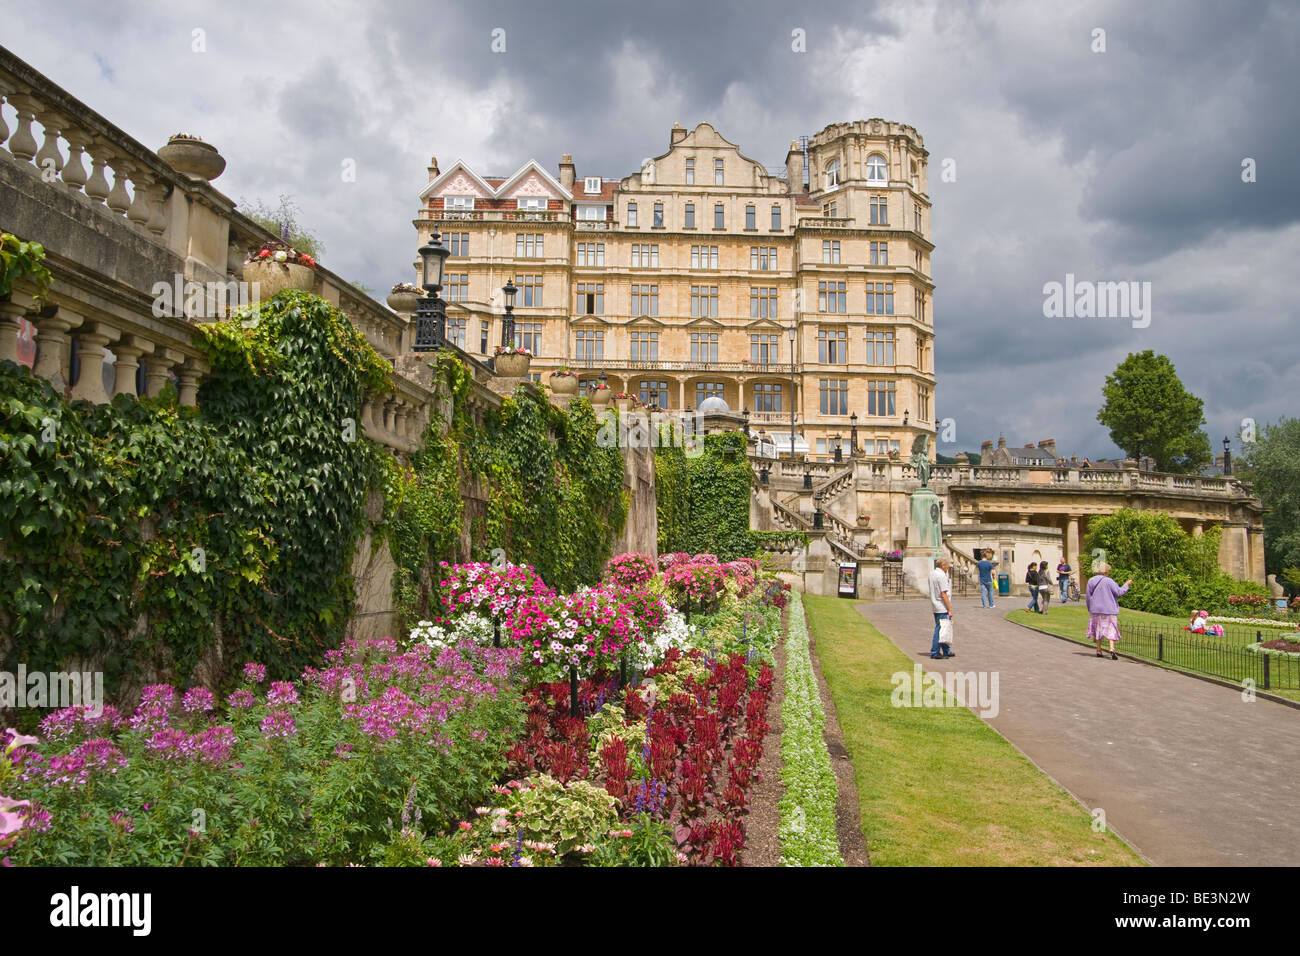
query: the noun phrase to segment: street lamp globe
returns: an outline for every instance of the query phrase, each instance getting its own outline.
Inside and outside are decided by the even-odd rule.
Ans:
[[[442,243],[440,234],[435,230],[428,243],[418,249],[421,262],[422,285],[426,292],[431,294],[442,288],[443,284],[445,262],[450,253],[448,248]]]

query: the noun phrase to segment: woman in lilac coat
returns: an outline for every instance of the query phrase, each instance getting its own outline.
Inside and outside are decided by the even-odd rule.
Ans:
[[[1114,645],[1121,637],[1118,625],[1118,598],[1127,593],[1133,582],[1130,578],[1122,586],[1117,584],[1108,576],[1109,566],[1103,561],[1093,563],[1092,574],[1087,584],[1086,603],[1089,613],[1087,637],[1096,643],[1096,657],[1104,657],[1101,646],[1103,640],[1108,640],[1111,659],[1118,660]]]

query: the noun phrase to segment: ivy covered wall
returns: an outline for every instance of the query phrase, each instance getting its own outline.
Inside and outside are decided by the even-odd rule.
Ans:
[[[213,373],[199,393],[199,408],[179,407],[172,387],[155,399],[117,395],[111,404],[71,403],[21,365],[0,363],[0,577],[0,667],[12,671],[20,661],[30,670],[103,669],[108,692],[162,678],[220,683],[233,663],[255,658],[276,675],[293,676],[340,640],[354,603],[349,566],[363,525],[365,492],[391,470],[388,455],[358,433],[363,394],[390,390],[389,367],[334,305],[306,293],[286,292],[228,321],[196,326],[196,340],[206,351]]]
[[[567,409],[560,409],[535,392],[521,387],[479,425],[467,412],[470,373],[456,358],[443,354],[436,369],[435,384],[448,395],[451,413],[432,421],[417,452],[391,492],[385,521],[396,565],[394,595],[402,628],[430,614],[438,562],[505,560],[533,566],[549,584],[565,592],[598,580],[627,517],[623,451],[597,442],[598,422],[591,405],[583,398],[574,399]],[[477,485],[485,505],[476,509],[462,492]]]

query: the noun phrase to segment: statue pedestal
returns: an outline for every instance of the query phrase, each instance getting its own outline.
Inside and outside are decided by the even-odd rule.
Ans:
[[[910,496],[910,515],[907,542],[903,560],[905,581],[914,588],[926,592],[928,575],[933,568],[936,559],[942,555],[942,508],[938,497],[931,489],[923,487]]]

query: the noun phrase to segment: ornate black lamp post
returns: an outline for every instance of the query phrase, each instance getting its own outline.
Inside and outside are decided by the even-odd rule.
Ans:
[[[813,530],[824,530],[824,519],[823,512],[821,508],[822,492],[817,492],[814,497],[815,503],[815,509],[813,515]]]
[[[791,416],[790,433],[790,458],[793,463],[795,455],[795,352],[796,325],[793,321],[791,325],[787,330],[790,344],[791,383],[790,398],[790,412]]]
[[[743,428],[743,432],[747,441],[750,436],[750,421],[749,423],[750,413],[747,407],[744,407],[742,413],[744,417]]]
[[[835,441],[835,445],[833,453],[833,459],[835,463],[842,463],[843,458],[842,451],[842,435],[836,435],[832,437]]]
[[[850,415],[851,429],[850,456],[856,458],[858,441],[857,428],[857,418],[856,411]]]
[[[416,334],[413,351],[421,352],[430,351],[446,344],[445,328],[446,318],[446,303],[437,295],[443,284],[444,266],[450,250],[441,242],[440,234],[435,230],[428,244],[419,248],[421,261],[422,285],[428,295],[418,300]]]
[[[513,311],[518,290],[512,280],[508,279],[507,283],[502,289],[505,305],[505,314],[503,319],[501,347],[506,348],[513,347],[515,336],[515,324],[513,316]]]
[[[1232,475],[1231,466],[1231,459],[1229,447],[1229,439],[1226,435],[1223,441],[1224,452],[1223,457],[1223,472],[1226,477]]]

